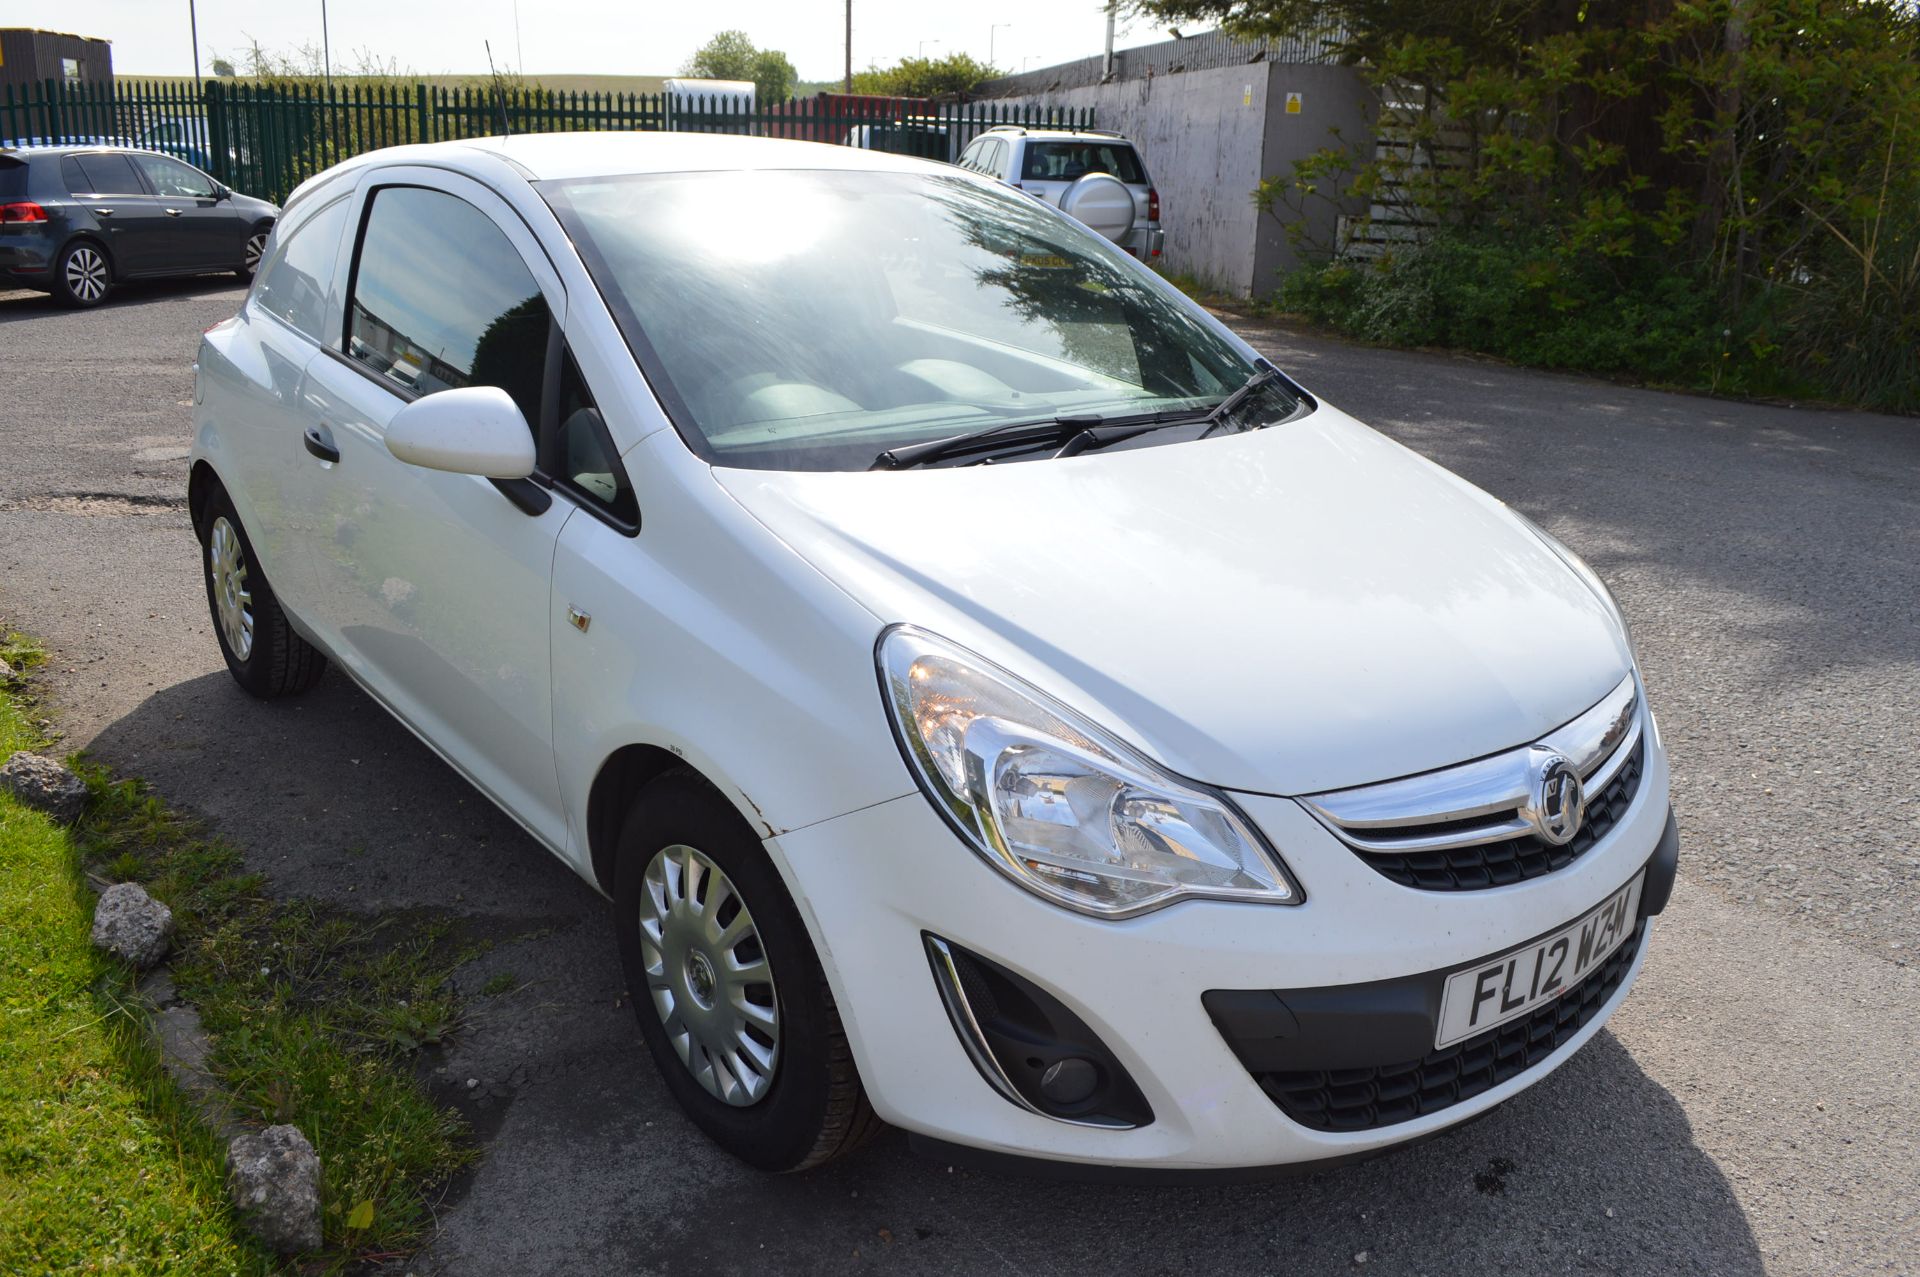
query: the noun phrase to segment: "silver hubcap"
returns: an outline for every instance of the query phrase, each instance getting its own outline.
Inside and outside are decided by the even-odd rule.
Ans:
[[[250,656],[254,633],[254,617],[251,605],[251,593],[247,583],[249,570],[238,534],[225,516],[216,519],[210,533],[207,553],[217,619],[228,648],[242,662]]]
[[[244,264],[247,271],[251,273],[257,268],[262,255],[267,237],[264,233],[256,233],[250,237],[246,243],[244,253]]]
[[[718,866],[693,847],[673,844],[656,854],[647,868],[639,913],[642,953],[653,1006],[679,1058],[706,1091],[727,1104],[744,1107],[764,1096],[775,1074],[779,1049],[778,1003],[772,972],[751,914],[736,887]]]
[[[74,296],[84,301],[94,301],[103,297],[109,284],[104,260],[97,251],[84,246],[74,250],[68,257],[65,269],[65,282]]]

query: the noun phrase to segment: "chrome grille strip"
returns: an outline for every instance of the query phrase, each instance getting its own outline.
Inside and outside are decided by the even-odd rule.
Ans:
[[[1307,796],[1299,800],[1348,844],[1364,851],[1409,853],[1489,843],[1530,833],[1534,826],[1519,813],[1529,799],[1537,762],[1545,754],[1560,754],[1579,772],[1590,793],[1598,793],[1625,764],[1642,732],[1637,683],[1631,673],[1599,703],[1535,743],[1453,767],[1371,785]]]

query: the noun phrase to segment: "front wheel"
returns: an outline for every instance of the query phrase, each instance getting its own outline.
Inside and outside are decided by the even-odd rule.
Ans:
[[[235,273],[242,281],[250,281],[256,273],[264,253],[271,228],[266,225],[253,229],[245,243],[243,253],[243,264]]]
[[[291,627],[259,565],[229,496],[218,489],[209,498],[200,526],[206,588],[213,624],[229,671],[243,689],[262,700],[298,694],[311,688],[326,669],[326,658]]]
[[[96,306],[106,299],[112,288],[111,268],[104,251],[89,241],[79,240],[64,249],[56,264],[54,283],[55,297],[66,305],[83,308]]]
[[[696,1124],[728,1152],[763,1170],[796,1172],[852,1152],[881,1126],[865,1097],[836,1007],[804,926],[765,850],[729,802],[697,773],[676,770],[654,780],[643,789],[622,830],[615,888],[616,930],[629,990],[643,1036],[667,1087]]]

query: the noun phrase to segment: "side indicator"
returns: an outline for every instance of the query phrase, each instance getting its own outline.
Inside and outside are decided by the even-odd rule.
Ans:
[[[591,624],[591,614],[569,605],[567,612],[569,622],[580,632],[587,632]]]

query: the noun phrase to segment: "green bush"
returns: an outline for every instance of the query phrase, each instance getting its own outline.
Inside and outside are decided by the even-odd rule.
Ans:
[[[1722,300],[1702,273],[1649,258],[1574,261],[1552,240],[1455,233],[1384,255],[1375,261],[1340,260],[1309,265],[1285,277],[1277,298],[1278,308],[1365,340],[1394,345],[1466,349],[1533,366],[1623,376],[1652,383],[1735,393],[1860,399],[1873,397],[1796,367],[1785,355],[1778,334],[1790,325],[1789,307],[1809,305],[1806,294],[1773,288],[1750,298],[1738,318],[1727,318]]]

